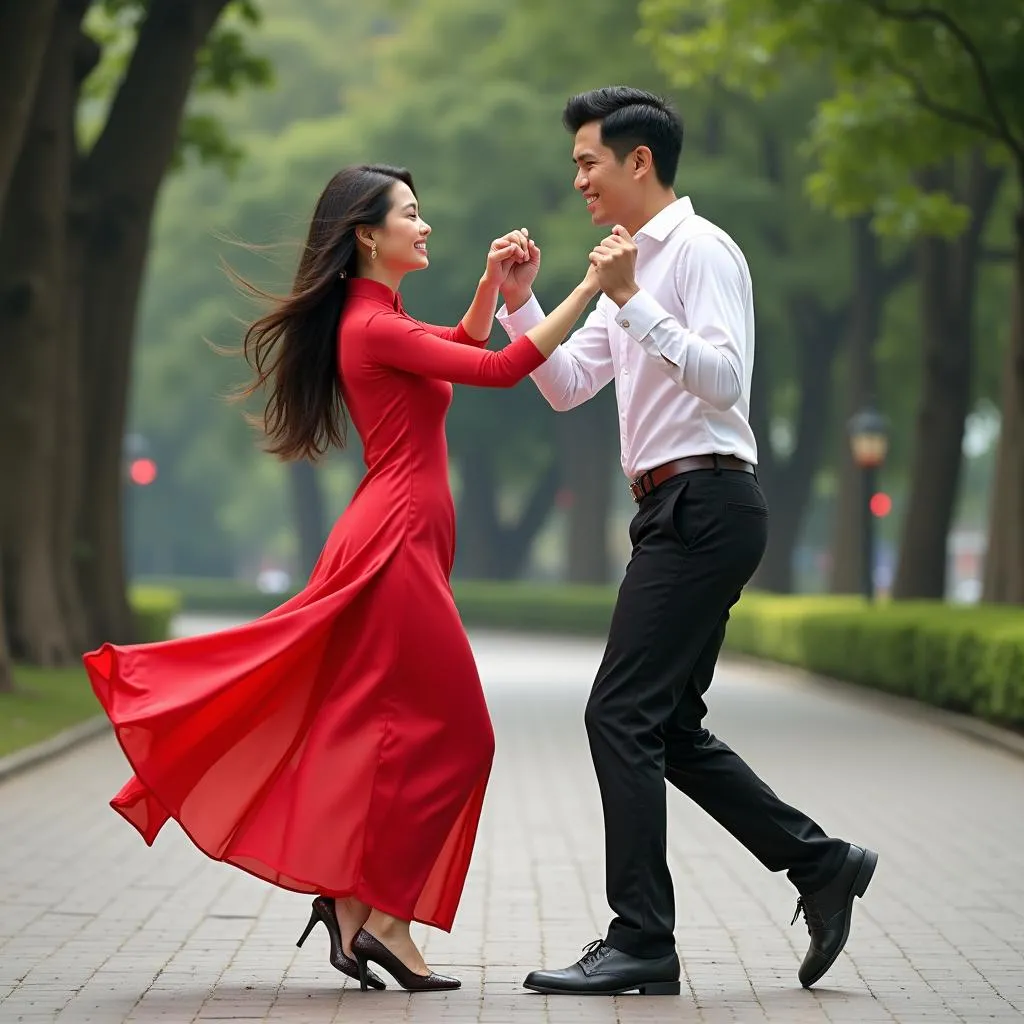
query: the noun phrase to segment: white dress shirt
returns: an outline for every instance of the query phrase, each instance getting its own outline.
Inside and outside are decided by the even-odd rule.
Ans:
[[[622,469],[629,480],[672,460],[699,454],[730,454],[756,465],[756,442],[748,421],[750,389],[754,354],[754,313],[750,272],[740,248],[723,230],[694,213],[690,198],[682,197],[663,209],[636,234],[637,255],[636,280],[641,290],[620,308],[604,294],[584,324],[530,376],[553,408],[562,412],[585,402],[614,378],[619,414]],[[521,308],[511,315],[503,305],[497,317],[511,338],[519,337],[545,317],[534,296]]]

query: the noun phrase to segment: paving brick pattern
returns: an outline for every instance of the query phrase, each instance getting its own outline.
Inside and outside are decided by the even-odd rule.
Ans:
[[[307,901],[203,858],[171,824],[150,851],[105,802],[127,776],[114,741],[106,736],[0,786],[0,1021],[4,1024],[230,1021],[488,1024],[672,1021],[750,1024],[844,1024],[1024,1021],[1024,761],[936,726],[813,684],[783,670],[739,663],[724,663],[711,690],[709,725],[741,752],[784,798],[807,809],[827,831],[874,847],[882,857],[867,899],[858,904],[849,948],[816,990],[802,991],[795,974],[807,942],[802,923],[789,927],[795,897],[784,877],[770,874],[704,814],[670,791],[670,853],[676,885],[678,947],[685,975],[681,997],[547,998],[521,990],[526,969],[570,964],[606,924],[600,806],[582,724],[581,709],[602,649],[593,642],[473,636],[495,721],[499,750],[473,867],[453,935],[417,929],[429,962],[464,979],[463,989],[451,994],[362,993],[326,964],[327,938],[320,928],[300,952],[293,944],[306,919]]]

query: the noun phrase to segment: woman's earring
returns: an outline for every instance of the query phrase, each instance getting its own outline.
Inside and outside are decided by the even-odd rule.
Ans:
[[[378,255],[377,245],[373,240],[371,250],[371,260],[376,260]]]

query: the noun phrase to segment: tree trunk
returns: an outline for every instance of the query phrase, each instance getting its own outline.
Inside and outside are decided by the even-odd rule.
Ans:
[[[41,76],[57,0],[17,0],[0,6],[0,221],[3,217],[9,185],[22,148],[24,135],[33,107],[37,86]]]
[[[460,577],[471,579],[489,579],[495,576],[494,555],[501,543],[501,532],[497,509],[497,488],[493,464],[493,453],[481,444],[466,448],[460,459],[461,490],[458,512],[457,572]]]
[[[1017,168],[1020,189],[1019,200],[1022,204],[1015,217],[1015,252],[1011,338],[1007,353],[1003,384],[1002,423],[990,509],[989,540],[985,563],[982,598],[984,602],[1024,604],[1024,165]]]
[[[847,429],[848,419],[867,402],[874,399],[875,385],[874,353],[881,322],[883,295],[877,239],[872,232],[868,217],[859,217],[852,224],[854,255],[853,263],[854,283],[849,334],[847,340],[848,361],[843,419],[838,432],[838,454],[839,476],[836,498],[832,569],[830,588],[833,593],[860,593],[862,589],[862,524],[866,503],[863,473],[853,462]]]
[[[85,165],[84,183],[90,216],[83,271],[82,348],[84,478],[89,498],[82,504],[80,526],[85,548],[81,586],[89,598],[91,640],[131,641],[134,631],[126,594],[122,521],[122,452],[136,311],[149,243],[152,217],[158,191],[172,160],[199,49],[229,0],[152,0],[124,79],[113,102],[106,125]]]
[[[57,0],[36,0],[0,6],[0,231],[3,224],[10,184],[23,147],[25,134],[33,109]],[[13,672],[7,626],[7,606],[3,582],[3,513],[0,509],[0,692],[10,692],[13,688]]]
[[[621,474],[614,471],[615,455],[614,440],[618,435],[614,406],[609,402],[610,394],[604,394],[559,417],[557,424],[562,491],[568,504],[567,581],[575,583],[604,583],[608,581],[611,560],[608,539],[608,525],[613,477],[623,487]]]
[[[535,479],[523,508],[515,522],[503,527],[501,544],[498,554],[496,573],[497,579],[510,580],[520,577],[525,569],[535,538],[549,517],[555,501],[559,478],[559,467],[553,459],[546,469]]]
[[[11,639],[16,654],[38,665],[68,664],[77,653],[62,607],[55,552],[57,455],[62,439],[57,432],[59,374],[63,323],[62,304],[66,292],[65,239],[73,139],[68,130],[74,99],[73,51],[77,32],[66,32],[64,18],[56,19],[45,59],[47,71],[37,90],[33,111],[11,187],[19,200],[9,206],[0,243],[0,271],[4,299],[0,313],[0,336],[5,370],[2,395],[4,449],[0,474],[5,483],[5,500],[1,515],[7,564],[13,568],[8,583],[12,608]]]
[[[61,362],[53,367],[53,383],[57,390],[55,426],[59,440],[55,453],[53,490],[54,510],[54,549],[58,593],[73,648],[82,652],[91,646],[87,614],[79,577],[81,557],[78,528],[78,513],[83,500],[91,499],[91,492],[83,491],[82,464],[76,439],[81,427],[81,389],[79,376],[81,323],[81,282],[82,272],[80,234],[73,211],[69,216],[65,257],[65,290],[62,317]]]
[[[804,517],[823,455],[832,387],[832,370],[842,325],[848,317],[848,305],[837,311],[825,310],[812,296],[796,296],[791,302],[791,320],[796,334],[800,390],[793,451],[784,462],[772,456],[758,471],[772,515],[768,546],[753,583],[760,589],[789,594],[793,588],[793,560]],[[771,449],[769,436],[764,434],[759,437],[759,464],[764,448]]]
[[[777,458],[771,446],[771,384],[768,360],[772,346],[759,343],[755,361],[751,400],[752,424],[758,443],[758,475],[771,511],[768,547],[752,583],[758,588],[787,594],[793,590],[793,558],[810,495],[821,461],[829,400],[832,391],[831,368],[838,345],[838,332],[847,315],[846,310],[832,311],[823,308],[815,294],[795,293],[788,295],[789,320],[795,337],[800,389],[793,450],[785,460]],[[760,159],[763,176],[781,192],[785,188],[784,176],[783,141],[773,129],[766,129],[760,136]],[[766,240],[779,261],[791,258],[793,246],[792,233],[781,223],[765,228]]]
[[[6,628],[6,614],[2,559],[0,559],[0,694],[14,692],[13,668]]]
[[[287,468],[296,526],[298,545],[299,573],[307,579],[320,556],[326,537],[324,500],[315,468],[310,462],[304,461],[292,461]]]
[[[56,431],[60,440],[54,459],[55,477],[54,492],[56,532],[54,542],[58,592],[73,648],[82,652],[89,646],[88,618],[79,582],[80,548],[78,529],[78,513],[83,497],[82,463],[76,439],[81,429],[80,352],[83,254],[83,241],[86,224],[85,211],[76,200],[80,194],[77,179],[81,164],[76,160],[70,188],[71,197],[66,217],[65,278],[60,364],[53,369],[57,395]],[[67,105],[65,131],[73,151],[77,100],[82,84],[101,58],[99,45],[82,31],[80,24],[89,0],[65,0],[58,15],[64,21],[60,31],[75,35],[74,54],[75,95]]]
[[[973,214],[968,230],[953,243],[930,237],[918,243],[919,257],[923,369],[921,398],[917,416],[911,466],[909,500],[903,521],[898,565],[892,595],[899,599],[943,599],[945,595],[948,535],[955,510],[962,460],[963,432],[971,398],[973,318],[980,241],[1004,171],[987,167],[980,152],[971,157],[968,192],[965,198]],[[947,173],[928,175],[923,185],[930,190],[943,188],[955,194],[956,186],[952,169]]]
[[[533,482],[522,511],[513,523],[505,523],[500,519],[498,497],[498,483],[494,469],[493,452],[484,445],[466,449],[460,459],[462,486],[458,515],[457,575],[466,579],[515,579],[522,575],[534,540],[550,514],[558,481],[557,466],[553,463]]]

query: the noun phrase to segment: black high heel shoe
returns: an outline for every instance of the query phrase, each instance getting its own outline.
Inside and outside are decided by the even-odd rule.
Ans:
[[[361,981],[361,990],[366,991],[368,984],[379,991],[386,988],[384,981],[372,971],[361,971],[355,961],[344,953],[340,927],[336,913],[333,899],[317,896],[312,903],[312,911],[308,924],[297,942],[297,946],[301,948],[310,933],[317,923],[322,921],[328,932],[331,944],[330,961],[331,965],[350,978]]]
[[[406,991],[436,991],[457,989],[461,987],[461,980],[433,973],[424,976],[412,971],[394,954],[375,937],[361,928],[353,941],[352,948],[358,970],[361,988],[364,992],[374,976],[367,964],[372,961],[387,971]]]

